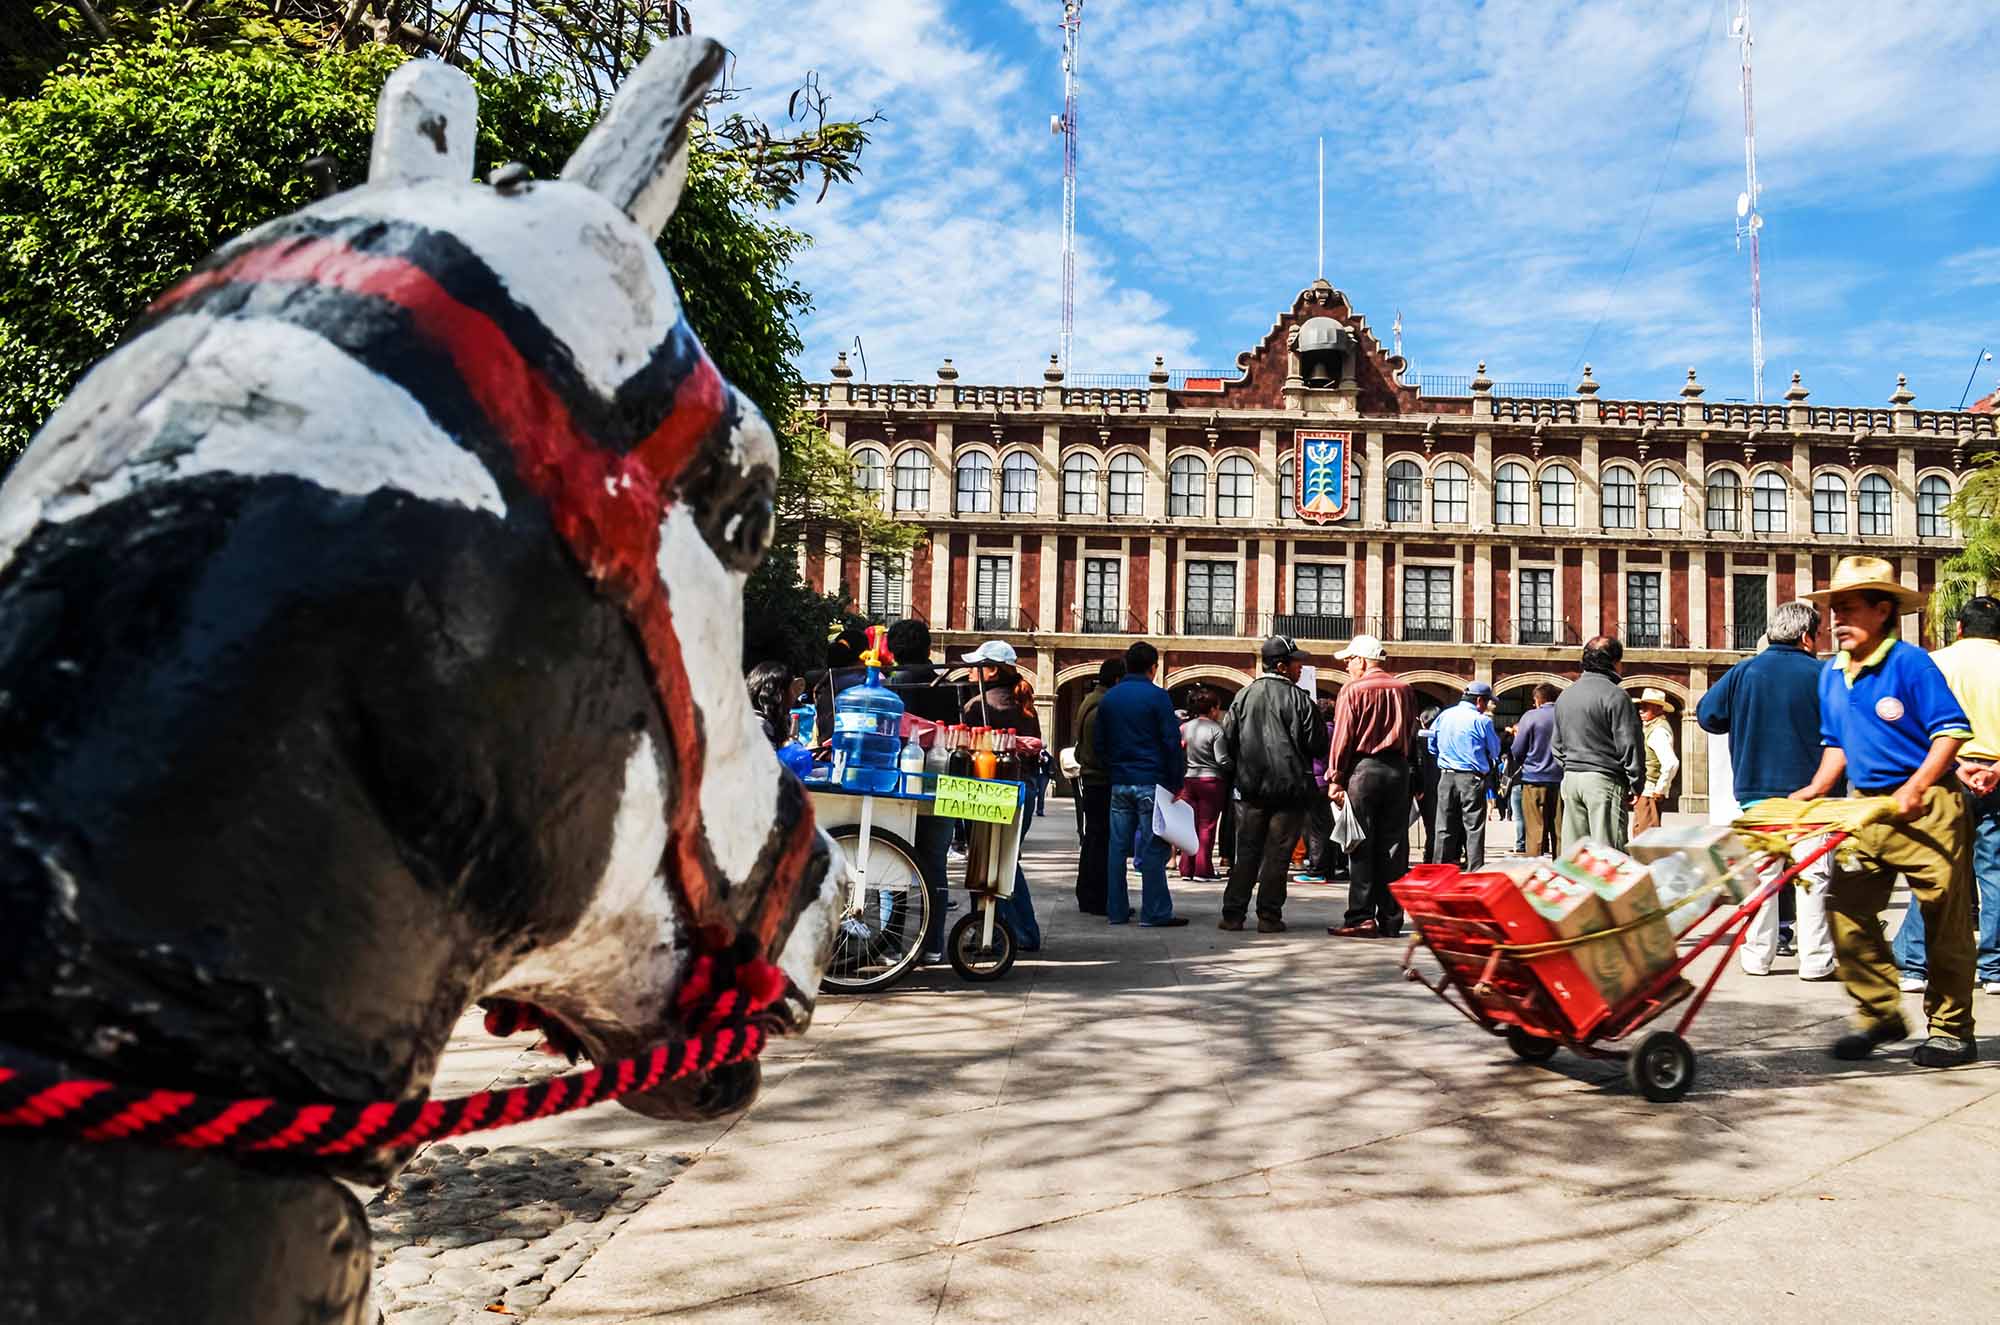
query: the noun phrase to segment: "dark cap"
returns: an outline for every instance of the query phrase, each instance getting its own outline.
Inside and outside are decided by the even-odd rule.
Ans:
[[[1463,693],[1466,698],[1494,699],[1494,689],[1488,682],[1476,680],[1466,686]]]
[[[1295,660],[1304,661],[1310,658],[1310,654],[1299,647],[1293,638],[1283,635],[1274,635],[1266,639],[1261,648],[1262,661],[1267,667]]]

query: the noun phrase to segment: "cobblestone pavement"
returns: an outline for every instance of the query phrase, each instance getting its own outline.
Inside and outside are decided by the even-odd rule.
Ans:
[[[447,1325],[491,1321],[495,1314],[529,1316],[627,1219],[693,1161],[686,1156],[628,1151],[603,1153],[567,1148],[438,1144],[423,1151],[367,1207],[374,1233],[376,1301],[390,1325]]]

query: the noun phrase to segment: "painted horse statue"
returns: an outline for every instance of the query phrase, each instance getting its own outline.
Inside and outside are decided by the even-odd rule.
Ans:
[[[405,64],[383,90],[367,182],[229,243],[156,303],[47,424],[0,491],[0,1063],[219,1097],[331,1103],[421,1098],[455,1021],[476,998],[517,1000],[594,1060],[616,1059],[677,1033],[675,994],[701,954],[732,950],[783,970],[780,1031],[805,1025],[832,933],[831,849],[750,715],[740,670],[742,585],[770,542],[778,456],[770,428],[706,357],[654,245],[686,183],[686,128],[723,61],[714,42],[682,39],[656,50],[552,182],[509,167],[471,182],[477,99],[464,75],[435,61]],[[348,1322],[370,1319],[368,1226],[340,1178],[381,1181],[398,1157],[364,1144],[310,1162],[67,1139],[0,1126],[0,1273],[12,1321]],[[623,1102],[660,1118],[709,1118],[743,1108],[759,1084],[755,1060],[652,1088]]]

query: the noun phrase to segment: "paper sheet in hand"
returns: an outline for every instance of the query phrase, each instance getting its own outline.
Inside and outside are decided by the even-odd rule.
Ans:
[[[1153,820],[1153,834],[1183,851],[1196,852],[1199,846],[1192,805],[1176,800],[1174,793],[1156,785]]]

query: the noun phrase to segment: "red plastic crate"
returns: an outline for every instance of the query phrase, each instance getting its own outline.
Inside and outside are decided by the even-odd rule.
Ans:
[[[1436,915],[1497,925],[1509,944],[1542,943],[1556,937],[1543,917],[1533,909],[1511,877],[1496,873],[1461,874],[1454,870],[1454,878],[1433,882],[1424,897],[1425,908]],[[1566,1029],[1578,1037],[1586,1036],[1610,1014],[1610,1006],[1574,956],[1560,951],[1508,964],[1531,972],[1565,1020]],[[1425,932],[1434,949],[1470,995],[1493,944],[1469,935],[1461,928],[1441,924]],[[1488,1014],[1505,1021],[1521,1021],[1508,999],[1480,1000]],[[1500,986],[1502,995],[1519,992]],[[1423,929],[1422,915],[1415,922]],[[1495,985],[1502,984],[1496,971]]]
[[[1461,873],[1456,866],[1445,864],[1423,864],[1412,867],[1405,876],[1389,885],[1392,895],[1405,911],[1418,914],[1436,913],[1435,899],[1438,888],[1457,879]]]

